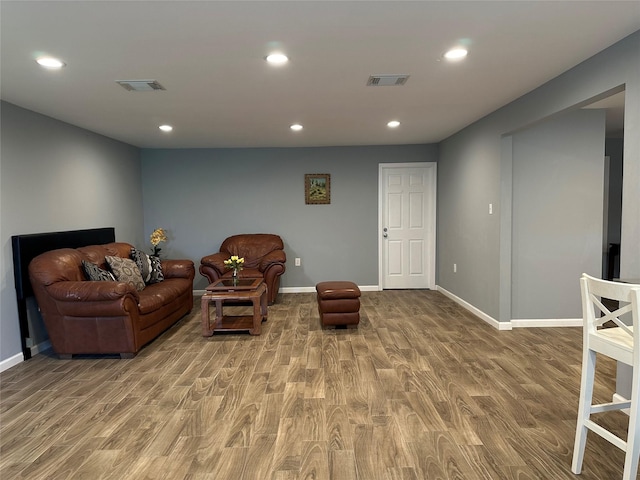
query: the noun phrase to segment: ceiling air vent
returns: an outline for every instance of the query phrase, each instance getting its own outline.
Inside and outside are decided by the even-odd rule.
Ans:
[[[166,90],[160,83],[155,80],[120,80],[122,81],[115,81],[124,88],[129,91],[147,91],[162,90]]]
[[[370,76],[367,82],[367,86],[399,86],[404,85],[407,81],[410,75],[403,74],[401,75],[374,75]]]

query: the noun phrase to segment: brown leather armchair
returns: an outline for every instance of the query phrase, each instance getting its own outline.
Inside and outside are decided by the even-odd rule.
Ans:
[[[218,253],[206,256],[201,259],[200,273],[212,283],[222,277],[229,277],[233,274],[230,269],[225,266],[224,261],[235,255],[245,258],[244,267],[239,273],[240,278],[263,278],[268,290],[268,300],[270,305],[275,302],[279,289],[280,277],[285,271],[286,258],[283,241],[278,235],[270,234],[242,234],[229,237],[223,242]]]

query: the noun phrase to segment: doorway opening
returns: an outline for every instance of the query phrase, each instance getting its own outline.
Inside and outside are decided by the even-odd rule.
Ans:
[[[624,116],[625,94],[624,88],[623,90],[583,107],[591,109],[604,109],[606,113],[605,158],[603,216],[602,278],[610,280],[620,277],[620,259],[621,237],[622,206],[623,164],[624,136]]]

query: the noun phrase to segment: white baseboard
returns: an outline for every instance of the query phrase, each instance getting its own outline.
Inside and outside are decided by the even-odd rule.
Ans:
[[[480,318],[493,327],[499,330],[511,330],[512,328],[511,322],[500,322],[492,317],[488,315],[472,305],[460,298],[440,286],[436,286],[437,290],[469,311]]]
[[[0,362],[0,372],[7,370],[12,367],[19,364],[24,361],[24,357],[22,352]],[[31,355],[33,356],[46,350],[51,348],[51,344],[49,340],[45,340],[45,341],[35,346],[31,347]]]
[[[24,361],[23,353],[20,353],[15,355],[0,362],[0,372],[2,372]]]
[[[311,286],[309,287],[284,287],[280,288],[279,293],[311,293],[316,291],[315,286]]]
[[[51,344],[50,340],[47,340],[33,347],[31,347],[31,351],[32,355],[35,355],[44,351],[51,348]]]
[[[515,328],[567,327],[583,327],[583,320],[579,318],[549,319],[513,319],[507,322],[500,322],[443,288],[437,285],[437,290],[456,302],[498,330],[511,330]]]
[[[316,293],[316,286],[311,286],[309,287],[286,287],[280,288],[279,293]],[[358,286],[361,292],[364,291],[379,291],[379,287],[376,285],[369,285],[367,286]]]
[[[513,328],[544,327],[583,327],[583,320],[580,318],[566,318],[564,319],[512,319],[510,323],[512,324]]]

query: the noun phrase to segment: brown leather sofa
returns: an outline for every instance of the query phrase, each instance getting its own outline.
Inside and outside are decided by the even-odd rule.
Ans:
[[[116,242],[73,249],[68,248],[49,251],[34,258],[29,265],[29,273],[35,296],[54,350],[62,358],[70,358],[74,354],[119,354],[123,358],[131,358],[146,344],[154,339],[190,311],[193,306],[193,280],[195,276],[195,266],[191,260],[162,260],[163,281],[145,286],[141,292],[128,283],[113,281],[89,281],[85,279],[82,260],[87,260],[106,270],[106,255],[129,258],[132,247],[129,243]]]
[[[268,304],[274,304],[279,290],[280,277],[285,271],[286,258],[283,241],[278,235],[270,234],[241,234],[226,238],[217,253],[206,256],[201,259],[200,273],[212,283],[222,277],[230,277],[233,273],[224,265],[224,261],[235,255],[245,258],[244,267],[239,273],[240,278],[263,278],[268,290]]]

